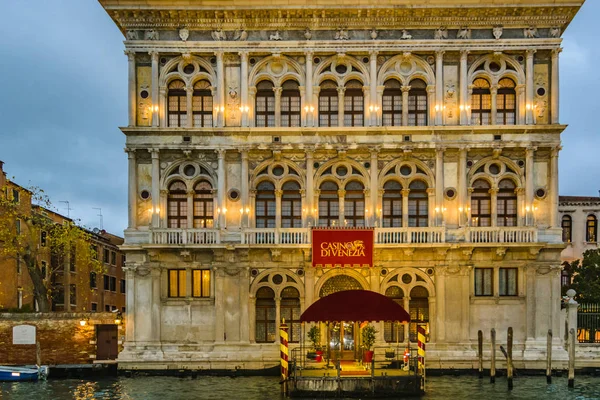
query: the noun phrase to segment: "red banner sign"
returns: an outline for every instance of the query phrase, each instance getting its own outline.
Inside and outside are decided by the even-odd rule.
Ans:
[[[314,267],[371,267],[373,264],[373,253],[374,229],[312,229],[312,262]]]

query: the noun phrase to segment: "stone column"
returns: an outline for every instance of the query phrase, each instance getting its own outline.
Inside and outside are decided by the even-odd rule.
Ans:
[[[534,56],[536,50],[529,49],[526,53],[526,124],[534,124],[533,102],[534,92]]]
[[[436,112],[434,107],[435,101],[435,94],[436,90],[435,85],[429,85],[426,87],[428,99],[428,103],[427,126],[431,126],[435,125]]]
[[[551,124],[559,124],[559,55],[562,50],[561,48],[557,48],[552,50],[551,81],[551,92],[550,96],[551,108]]]
[[[490,188],[489,191],[491,198],[491,226],[496,228],[497,224],[497,198],[498,188]]]
[[[279,296],[275,296],[276,310],[276,326],[275,343],[280,343],[280,337],[279,333],[281,321],[281,311],[280,313],[281,297]]]
[[[313,181],[314,171],[314,164],[313,151],[309,150],[306,150],[306,194],[307,204],[303,207],[307,210],[305,217],[304,226],[315,226],[317,225],[314,219],[314,207],[313,203],[314,191],[314,185]]]
[[[225,205],[226,187],[226,165],[225,161],[226,149],[217,149],[218,157],[217,185],[218,207],[221,210],[218,214],[218,228],[222,229],[226,228],[226,209]]]
[[[339,189],[338,191],[339,211],[339,226],[345,226],[344,222],[345,218],[345,195],[346,191],[343,189]]]
[[[362,90],[363,90],[363,126],[370,126],[370,119],[372,114],[376,115],[377,111],[375,106],[371,107],[367,105],[372,104],[371,98],[370,91],[369,87],[363,86]]]
[[[160,193],[160,180],[159,149],[148,149],[151,154],[152,164],[151,169],[152,187],[151,191],[152,199],[152,227],[157,228],[159,227],[160,215],[159,203]]]
[[[516,118],[517,118],[518,124],[522,125],[525,124],[526,117],[526,106],[525,85],[521,84],[517,84],[515,88],[517,96],[517,104],[518,106]]]
[[[467,61],[468,53],[467,49],[460,52],[460,93],[459,100],[460,108],[459,106],[460,116],[460,125],[468,125],[469,123],[467,114],[468,98],[468,66]]]
[[[316,127],[320,126],[319,115],[319,100],[320,86],[313,86],[313,97],[314,111],[312,114],[314,119],[313,120],[313,127]]]
[[[276,189],[274,192],[276,199],[276,216],[275,225],[276,229],[280,229],[281,227],[281,213],[282,207],[281,209],[282,197],[283,191],[280,189]]]
[[[187,107],[186,111],[187,117],[186,115],[187,120],[186,125],[187,128],[192,128],[193,126],[193,93],[194,89],[191,87],[187,87],[185,88],[186,94],[186,107]]]
[[[225,84],[224,59],[224,51],[216,51],[215,54],[217,62],[217,105],[218,109],[217,116],[217,127],[224,127],[225,125],[224,113],[225,103]]]
[[[375,227],[377,219],[376,214],[377,206],[378,184],[378,149],[371,150],[370,171],[370,204],[369,208],[371,213],[370,226]]]
[[[408,99],[411,86],[406,85],[401,87],[402,95],[402,126],[408,126],[408,105],[409,101]]]
[[[188,229],[192,229],[194,227],[193,224],[193,213],[194,201],[193,203],[195,191],[190,189],[187,193],[187,227]]]
[[[131,127],[136,126],[136,117],[137,119],[136,110],[137,97],[136,92],[136,67],[135,60],[136,52],[127,50],[125,52],[128,58],[128,106],[129,104],[128,125]]]
[[[370,123],[365,125],[377,126],[377,113],[378,115],[377,107],[378,109],[377,102],[377,59],[378,51],[369,51],[370,69],[370,103],[367,108],[370,110]]]
[[[246,267],[241,269],[239,276],[239,281],[240,311],[239,327],[240,335],[240,341],[243,342],[248,343],[250,340],[249,330],[250,326],[249,320],[249,300],[250,294],[249,290],[250,286],[249,277],[249,269],[250,268]],[[244,312],[246,309],[248,312]]]
[[[537,147],[531,146],[526,147],[526,161],[525,184],[525,193],[526,209],[529,208],[529,211],[526,212],[526,225],[529,226],[533,225],[533,212],[534,180],[533,170],[534,158],[534,153]]]
[[[410,190],[411,189],[405,188],[403,189],[402,190],[402,226],[403,228],[407,228],[409,226],[408,221],[408,201]]]
[[[562,148],[561,146],[557,146],[551,149],[550,170],[549,184],[550,207],[550,227],[555,227],[557,228],[561,226],[559,218],[558,208],[559,200],[559,174],[558,161],[559,152]]]
[[[281,124],[281,99],[282,87],[274,87],[273,90],[275,94],[275,126],[280,128]]]
[[[305,126],[311,127],[314,126],[314,111],[316,108],[316,104],[314,104],[313,87],[312,81],[313,67],[313,51],[308,51],[305,55],[306,60],[305,69],[306,67],[305,76],[306,98],[306,107],[308,107],[306,113],[306,119]],[[313,111],[311,112],[311,107],[313,107]]]
[[[436,217],[436,225],[441,226],[444,224],[444,217],[443,206],[444,202],[443,198],[444,180],[444,175],[443,171],[444,167],[444,155],[445,147],[437,147],[436,150],[435,190],[435,196],[436,200],[435,202],[435,206],[438,210],[438,214]]]
[[[436,51],[436,79],[435,90],[436,88],[435,107],[434,107],[436,111],[435,115],[435,125],[443,125],[444,104],[443,97],[443,59],[444,51]]]
[[[428,226],[430,227],[435,225],[436,218],[435,211],[434,211],[436,207],[435,205],[436,201],[436,189],[434,188],[429,188],[425,191],[427,191],[428,197]]]
[[[248,218],[249,214],[247,210],[249,207],[248,196],[249,198],[249,187],[248,158],[248,149],[242,149],[240,153],[241,153],[241,206],[243,210],[243,215],[241,223],[241,228],[245,228],[249,227],[249,223]]]
[[[128,155],[128,229],[135,229],[137,226],[137,217],[136,219],[137,208],[136,203],[137,205],[137,166],[136,162],[135,149],[126,148],[125,150]]]
[[[305,297],[304,295],[306,309],[307,308],[314,303],[314,299],[315,270],[311,267],[307,267],[309,268],[305,268]]]
[[[226,341],[225,334],[225,300],[226,293],[224,293],[224,285],[225,273],[222,269],[215,266],[213,269],[213,276],[216,278],[215,283],[215,331],[215,343],[222,343]]]
[[[343,128],[344,124],[344,116],[345,96],[345,92],[346,88],[344,87],[339,87],[337,88],[338,94],[338,126]]]
[[[157,108],[159,101],[159,64],[158,66],[159,58],[159,53],[156,51],[149,52],[151,59],[151,64],[152,98],[152,127],[159,127],[159,122]]]
[[[467,223],[466,215],[468,214],[467,209],[470,206],[466,203],[467,199],[467,174],[466,169],[467,155],[468,149],[465,147],[461,147],[459,150],[458,177],[458,198],[459,208],[462,208],[462,213],[459,209],[459,217],[458,222],[459,226],[465,226]]]
[[[159,102],[158,106],[159,106],[158,112],[159,118],[159,127],[165,127],[168,125],[167,122],[167,87],[162,85],[159,89]]]
[[[168,223],[167,219],[167,204],[169,191],[166,189],[161,189],[159,193],[160,193],[159,200],[159,210],[164,210],[162,215],[163,215],[162,219],[159,212],[159,227],[166,227],[165,223]]]
[[[239,52],[241,63],[240,70],[241,80],[240,78],[241,104],[241,127],[248,127],[248,112],[249,108],[248,99],[248,52]]]
[[[256,343],[256,298],[254,294],[250,294],[249,298],[248,307],[249,332],[249,343]]]
[[[126,284],[126,311],[129,318],[126,325],[126,341],[128,342],[135,341],[135,322],[136,310],[135,306],[136,302],[135,283],[135,273],[136,265],[130,262],[125,262],[123,269],[125,274]]]
[[[440,302],[436,302],[437,307],[436,314],[436,319],[432,319],[430,315],[430,323],[433,322],[436,326],[436,332],[435,343],[440,343],[445,341],[445,303],[446,305],[445,285],[446,279],[444,275],[445,267],[435,267],[435,273],[437,278],[436,281],[436,297],[440,299]]]
[[[249,94],[249,98],[248,102],[249,102],[248,122],[250,127],[254,127],[256,122],[255,117],[255,98],[257,90],[256,86],[253,86],[248,89]]]
[[[154,266],[151,270],[152,293],[151,306],[151,311],[150,318],[152,319],[151,324],[151,335],[152,341],[156,342],[160,342],[161,338],[161,296],[160,292],[161,282],[161,271],[158,266]]]
[[[495,85],[491,85],[490,91],[491,95],[491,120],[490,125],[497,125],[497,99],[498,85],[493,84]]]

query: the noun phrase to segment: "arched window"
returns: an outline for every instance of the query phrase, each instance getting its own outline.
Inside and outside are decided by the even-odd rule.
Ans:
[[[296,81],[289,80],[283,83],[281,97],[281,126],[286,127],[299,127],[301,120],[301,100],[299,86]]]
[[[319,226],[336,226],[339,221],[339,209],[338,188],[337,184],[331,181],[325,181],[320,185],[319,204]]]
[[[402,187],[399,182],[390,180],[384,184],[383,203],[383,227],[402,227]]]
[[[213,202],[212,185],[207,181],[204,180],[197,183],[194,188],[193,211],[193,228],[213,228],[214,213]]]
[[[363,184],[357,181],[352,181],[347,183],[345,190],[344,217],[346,226],[353,227],[365,227],[365,211],[364,188]]]
[[[326,127],[338,126],[338,97],[337,84],[330,80],[326,80],[321,84],[319,94],[319,126]]]
[[[281,227],[286,228],[298,228],[302,227],[302,204],[300,190],[300,185],[294,181],[289,181],[283,184],[282,189],[283,191],[281,201]]]
[[[499,188],[497,196],[497,226],[517,226],[517,196],[515,192],[516,187],[513,181],[509,179],[505,179],[500,182],[498,188]]]
[[[595,215],[590,215],[587,217],[586,226],[586,242],[594,243],[597,242],[597,219]]]
[[[491,98],[490,83],[485,79],[479,78],[474,80],[473,85],[473,90],[471,98],[471,121],[472,125],[491,125]]]
[[[480,227],[487,227],[491,226],[491,201],[490,186],[488,182],[482,179],[478,179],[473,184],[473,191],[471,195],[471,226]]]
[[[561,224],[562,230],[562,236],[563,242],[567,243],[571,243],[572,239],[572,218],[568,215],[564,215],[562,218]]]
[[[276,210],[275,188],[272,182],[264,181],[258,184],[255,202],[256,216],[256,228],[275,228]]]
[[[213,123],[213,99],[209,82],[205,80],[202,80],[195,83],[193,92],[192,105],[193,123],[194,127],[212,127]]]
[[[273,83],[269,81],[261,81],[257,86],[255,105],[255,119],[257,127],[275,127],[275,94],[273,90]]]
[[[410,337],[411,342],[417,342],[417,327],[424,327],[427,337],[429,333],[429,311],[428,292],[426,288],[421,286],[416,286],[410,291],[409,312],[411,320],[409,325]]]
[[[382,105],[382,120],[383,126],[402,126],[402,94],[400,82],[394,79],[390,79],[385,82],[385,87],[383,92]]]
[[[186,126],[187,120],[187,96],[185,88],[185,83],[181,80],[174,80],[168,84],[168,127],[181,127]]]
[[[404,338],[404,325],[400,323],[394,322],[385,322],[384,327],[384,337],[386,342],[391,343],[403,342]],[[403,307],[404,307],[404,292],[400,287],[396,286],[391,286],[385,291],[385,296],[391,299],[396,303]]]
[[[408,126],[427,126],[427,120],[427,85],[422,79],[415,79],[410,82],[410,87],[408,99]]]
[[[257,291],[256,297],[255,330],[255,339],[257,343],[273,343],[276,339],[276,312],[275,293],[271,288],[263,287]]]
[[[284,318],[289,330],[288,334],[290,343],[299,343],[300,339],[300,325],[301,327],[300,318],[301,314],[300,301],[300,295],[297,289],[293,287],[286,287],[281,293],[280,314],[280,318]]]
[[[497,96],[496,98],[497,112],[496,123],[500,125],[514,125],[516,122],[516,86],[513,80],[508,78],[504,78],[499,80]]]
[[[351,80],[345,85],[344,100],[344,126],[364,126],[364,109],[363,86],[361,82],[357,80]]]
[[[410,189],[408,199],[408,223],[409,227],[428,227],[428,203],[427,184],[420,180],[415,180],[410,183],[409,188]]]
[[[175,181],[170,184],[168,189],[167,208],[167,222],[169,228],[187,228],[187,200],[186,187],[184,183],[180,181]]]

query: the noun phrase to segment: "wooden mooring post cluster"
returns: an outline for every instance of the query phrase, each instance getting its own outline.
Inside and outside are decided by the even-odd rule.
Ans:
[[[509,327],[507,331],[507,346],[506,350],[501,346],[499,346],[506,359],[506,368],[508,389],[512,391],[513,387],[514,366],[513,365],[513,328]],[[575,329],[571,328],[568,333],[568,387],[574,387],[575,369],[575,350],[576,336]],[[549,329],[547,335],[546,368],[546,378],[547,384],[552,384],[552,344],[553,334],[551,329]],[[490,335],[491,343],[490,366],[490,383],[495,383],[496,373],[496,330],[491,328]],[[484,374],[483,361],[483,333],[480,329],[478,332],[478,373],[479,379],[483,379]]]

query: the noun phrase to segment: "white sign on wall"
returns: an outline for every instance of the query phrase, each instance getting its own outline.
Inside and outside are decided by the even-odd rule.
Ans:
[[[13,344],[19,344],[26,345],[36,344],[36,327],[29,325],[19,325],[13,327]]]

